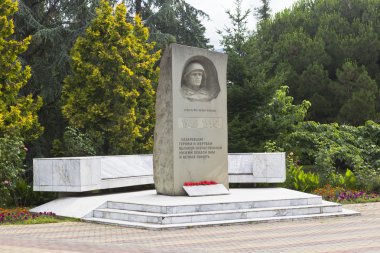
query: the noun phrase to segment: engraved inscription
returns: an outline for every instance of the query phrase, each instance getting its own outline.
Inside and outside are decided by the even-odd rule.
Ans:
[[[182,138],[179,142],[179,159],[208,159],[217,154],[217,152],[223,149],[223,147],[219,145],[215,145],[212,141],[209,141],[204,138]]]
[[[222,128],[222,118],[178,118],[178,127],[182,129],[185,128],[204,129],[218,129]]]

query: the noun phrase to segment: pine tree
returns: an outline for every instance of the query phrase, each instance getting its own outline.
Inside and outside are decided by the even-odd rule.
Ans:
[[[185,45],[204,48],[213,48],[209,43],[209,39],[205,37],[205,28],[201,22],[202,19],[208,19],[208,15],[204,12],[192,6],[184,0],[126,0],[127,4],[134,7],[134,12],[141,15],[145,25],[150,29],[150,41],[157,41],[157,46],[161,48],[170,43],[174,42]],[[132,16],[135,13],[131,13]]]
[[[59,102],[61,95],[63,80],[70,73],[69,56],[70,50],[75,40],[78,36],[83,34],[85,29],[94,16],[95,8],[98,4],[100,0],[18,0],[19,6],[19,11],[15,13],[14,19],[15,23],[15,38],[20,40],[28,36],[32,37],[28,50],[21,55],[22,61],[31,66],[32,71],[32,75],[27,84],[21,91],[24,95],[31,93],[35,96],[42,96],[44,103],[39,113],[39,119],[45,130],[42,136],[30,145],[29,149],[33,156],[44,157],[50,157],[53,139],[62,138],[66,123],[61,112],[61,106]]]
[[[364,66],[360,67],[355,63],[349,61],[343,64],[342,69],[337,69],[337,81],[336,86],[338,95],[336,101],[341,104],[337,119],[341,124],[349,123],[355,125],[364,124],[367,119],[372,118],[377,118],[376,105],[376,98],[378,95],[378,88],[375,80],[371,79]]]
[[[250,10],[243,10],[241,5],[243,0],[236,0],[234,13],[231,12],[231,10],[227,10],[226,13],[231,23],[231,26],[226,27],[222,30],[218,30],[217,33],[221,35],[222,39],[220,42],[223,46],[223,50],[229,55],[227,79],[228,79],[229,83],[234,84],[242,85],[244,79],[247,75],[248,70],[247,69],[246,58],[242,57],[245,55],[245,49],[244,47],[246,42],[249,37],[249,31],[247,27],[248,19],[249,13],[250,15]]]
[[[10,0],[4,0],[0,2],[0,137],[9,136],[20,137],[26,141],[30,141],[39,137],[43,130],[38,121],[37,111],[39,110],[42,104],[42,99],[39,97],[34,98],[31,94],[25,96],[19,95],[21,90],[26,84],[31,76],[31,68],[28,66],[23,67],[18,57],[22,53],[26,51],[32,37],[28,37],[21,41],[13,40],[12,36],[14,33],[14,24],[11,18],[17,10],[19,2]]]
[[[158,70],[155,65],[159,57],[159,52],[151,53],[155,44],[147,42],[149,36],[148,29],[144,27],[138,14],[132,23],[126,22],[126,8],[124,4],[119,4],[114,11],[106,0],[102,0],[99,7],[95,18],[87,29],[84,36],[77,39],[71,52],[72,64],[71,62],[72,73],[64,80],[63,95],[63,113],[71,126],[77,128],[95,141],[98,154],[125,154],[150,152],[153,144],[154,104],[155,93],[154,86],[157,80]]]
[[[260,21],[266,20],[270,18],[271,14],[271,10],[269,6],[270,5],[270,1],[268,0],[261,0],[263,6],[255,8],[255,15],[258,19]]]
[[[380,1],[357,0],[353,1],[325,0],[311,0],[309,1],[299,1],[290,9],[286,9],[267,22],[261,22],[256,33],[248,42],[252,55],[247,63],[250,67],[255,66],[262,66],[270,68],[266,75],[268,79],[278,76],[283,76],[283,83],[290,87],[289,91],[297,103],[305,99],[311,101],[312,106],[307,119],[325,123],[334,122],[340,122],[354,125],[363,123],[367,120],[379,121],[380,97],[379,89],[380,85],[380,41],[379,37]],[[350,81],[351,75],[363,67],[366,75],[361,69],[363,89],[357,81]],[[345,62],[354,62],[357,66],[349,70]]]

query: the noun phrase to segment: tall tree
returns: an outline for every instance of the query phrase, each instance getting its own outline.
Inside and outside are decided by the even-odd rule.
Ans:
[[[255,35],[247,42],[249,49],[247,49],[252,56],[248,62],[248,66],[263,66],[269,69],[267,76],[268,80],[274,77],[283,77],[283,83],[290,87],[290,95],[294,97],[296,102],[300,102],[305,99],[312,101],[312,106],[307,117],[309,119],[325,123],[337,121],[355,125],[361,124],[370,119],[379,122],[380,100],[379,88],[380,84],[380,28],[378,20],[380,19],[380,2],[360,0],[352,1],[326,0],[304,0],[296,3],[292,9],[288,9],[276,15],[273,19],[261,23]],[[352,73],[360,73],[364,85],[353,85],[353,81],[342,81],[351,79]],[[367,113],[360,113],[358,109],[354,111],[355,103]],[[376,82],[377,89],[374,88],[373,82]],[[351,62],[349,67],[346,62]]]
[[[342,65],[342,69],[337,69],[337,81],[336,85],[338,90],[340,91],[336,99],[336,103],[342,103],[337,118],[339,122],[344,124],[348,122],[353,124],[358,125],[366,121],[366,119],[375,118],[379,112],[376,112],[376,94],[378,94],[378,88],[375,81],[370,77],[364,67],[359,67],[354,63],[349,61]]]
[[[248,17],[251,11],[242,9],[242,0],[235,0],[235,8],[234,12],[227,10],[226,13],[227,14],[231,24],[227,26],[222,30],[217,30],[217,33],[221,35],[222,38],[220,42],[222,44],[224,52],[226,52],[229,56],[227,77],[228,81],[232,84],[238,84],[242,85],[243,81],[246,76],[248,71],[246,67],[247,66],[244,57],[246,52],[244,46],[249,36],[249,31],[247,27]]]
[[[155,65],[159,57],[159,52],[151,53],[155,44],[147,42],[149,34],[147,28],[143,26],[141,19],[137,14],[132,24],[126,21],[126,8],[124,4],[119,4],[114,11],[106,0],[101,0],[100,7],[96,10],[97,15],[82,37],[78,38],[71,52],[72,61],[71,65],[72,73],[65,80],[63,90],[63,113],[71,126],[75,127],[90,137],[96,144],[98,154],[125,154],[150,152],[153,144],[154,102],[155,95],[154,86],[157,80],[158,70]]]
[[[43,129],[39,123],[37,112],[40,108],[42,104],[42,99],[31,94],[25,95],[20,94],[20,91],[26,84],[31,75],[31,70],[29,66],[23,66],[19,59],[19,55],[27,50],[31,38],[30,36],[20,41],[13,39],[14,31],[14,23],[12,19],[14,14],[17,10],[18,2],[11,0],[2,0],[0,3],[0,183],[0,207],[8,204],[17,205],[17,200],[12,198],[11,193],[15,188],[16,182],[23,175],[24,167],[25,150],[24,148],[25,142],[33,141],[41,135]]]
[[[21,62],[17,57],[22,53],[26,51],[32,37],[28,37],[21,41],[13,40],[12,37],[14,33],[14,24],[11,16],[16,12],[18,3],[11,0],[5,0],[0,3],[0,137],[8,136],[13,137],[20,137],[25,141],[31,141],[39,137],[43,130],[38,121],[37,111],[39,110],[42,104],[42,99],[39,97],[35,97],[31,94],[24,96],[20,95],[20,91],[26,84],[31,76],[31,70],[29,66],[23,67]]]
[[[261,0],[262,5],[260,7],[256,7],[255,9],[255,13],[254,13],[258,20],[261,21],[269,19],[271,15],[270,2],[270,0]]]
[[[95,8],[98,4],[98,0],[19,0],[19,10],[15,15],[16,28],[15,33],[16,37],[20,39],[24,38],[28,36],[33,36],[28,50],[22,55],[23,61],[32,66],[32,76],[28,83],[21,91],[25,94],[32,93],[34,96],[39,95],[43,97],[44,104],[39,114],[41,124],[45,127],[45,132],[39,140],[33,143],[31,150],[34,156],[50,156],[51,145],[53,140],[61,136],[65,127],[65,123],[61,112],[59,100],[61,96],[63,79],[70,73],[69,58],[69,52],[76,38],[83,33],[86,27],[94,15]]]
[[[150,30],[151,41],[156,41],[159,48],[163,47],[167,44],[173,42],[196,47],[209,48],[213,47],[209,43],[209,39],[205,37],[205,28],[201,22],[202,19],[207,19],[208,15],[204,12],[192,6],[184,0],[127,0],[128,6],[132,6],[131,11],[140,15],[144,21],[144,23]]]

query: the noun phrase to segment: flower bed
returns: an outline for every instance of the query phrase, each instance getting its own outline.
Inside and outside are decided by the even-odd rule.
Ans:
[[[30,213],[29,211],[23,208],[7,209],[0,208],[0,224],[11,223],[15,223],[19,222],[26,221],[42,217],[54,217],[56,213],[50,212]]]
[[[353,190],[348,190],[341,187],[333,187],[330,185],[326,185],[325,187],[321,188],[315,190],[314,193],[315,194],[322,196],[322,198],[328,201],[331,201],[345,203],[352,203],[367,202],[380,201],[380,194],[372,193],[367,193],[363,191]]]

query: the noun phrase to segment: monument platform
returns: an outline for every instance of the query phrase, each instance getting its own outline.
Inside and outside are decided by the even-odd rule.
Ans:
[[[52,211],[61,216],[76,217],[88,222],[92,222],[150,229],[166,229],[242,223],[267,222],[286,220],[354,215],[359,215],[358,212],[343,209],[340,204],[325,201],[319,196],[282,188],[262,188],[258,189],[230,189],[231,194],[227,195],[196,197],[157,195],[155,190],[82,197],[71,197],[61,198],[32,209],[32,212]]]

